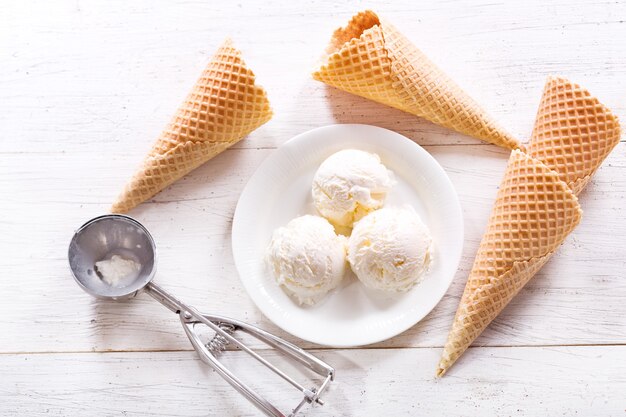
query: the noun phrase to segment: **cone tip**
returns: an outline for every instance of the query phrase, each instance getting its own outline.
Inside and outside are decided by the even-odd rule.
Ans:
[[[124,205],[118,200],[112,204],[109,210],[111,214],[123,214],[129,211],[130,208]]]

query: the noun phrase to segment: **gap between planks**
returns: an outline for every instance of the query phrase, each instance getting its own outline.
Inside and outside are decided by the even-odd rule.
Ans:
[[[421,145],[414,141],[414,142],[423,147],[427,148],[434,147],[432,148],[441,147],[459,147],[482,146],[497,146],[492,144],[483,142],[479,143],[451,143],[431,144]],[[42,151],[44,152],[36,151],[0,151],[0,155],[55,155],[68,153],[64,150],[62,151]],[[273,150],[278,149],[278,147],[268,146],[262,146],[258,147],[252,146],[232,146],[224,151],[258,150]],[[619,143],[626,143],[626,138],[621,138]]]
[[[195,349],[146,349],[118,350],[84,350],[62,351],[12,351],[0,352],[0,356],[18,355],[79,354],[108,354],[131,353],[164,353],[193,352]],[[622,343],[596,344],[559,344],[519,345],[493,345],[471,346],[468,349],[499,348],[518,348],[522,349],[543,348],[576,347],[613,347],[626,346],[626,342]],[[443,349],[443,346],[391,347],[345,347],[339,348],[323,347],[307,348],[306,351],[338,351],[361,350],[382,350],[433,349]],[[273,351],[278,350],[273,348],[254,348],[253,351]],[[236,351],[239,349],[229,349],[226,351]]]

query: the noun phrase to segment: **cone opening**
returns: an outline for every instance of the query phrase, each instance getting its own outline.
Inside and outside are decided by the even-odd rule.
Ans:
[[[609,153],[620,142],[621,130],[618,118],[611,111],[587,90],[579,85],[559,76],[549,76],[545,85],[527,151],[529,155],[541,161],[559,174],[560,178],[567,183],[578,194]],[[588,148],[595,149],[595,153],[588,154]],[[561,113],[568,116],[562,118]]]
[[[337,52],[347,43],[353,39],[358,39],[367,30],[375,26],[380,25],[380,20],[376,13],[370,10],[367,10],[354,15],[346,26],[338,29],[334,32],[330,43],[326,51],[329,55]]]

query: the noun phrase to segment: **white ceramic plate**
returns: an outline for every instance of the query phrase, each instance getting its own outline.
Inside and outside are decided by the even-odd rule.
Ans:
[[[395,132],[374,126],[343,124],[317,128],[294,137],[270,155],[261,165],[246,186],[239,200],[233,220],[232,241],[235,263],[245,288],[260,310],[273,322],[286,331],[302,339],[323,345],[338,347],[360,346],[377,342],[393,337],[414,325],[429,313],[444,295],[454,276],[460,260],[463,240],[462,212],[455,190],[443,169],[429,153],[409,139]],[[300,215],[316,214],[311,195],[311,185],[314,174],[323,160],[337,151],[352,148],[377,153],[385,165],[395,173],[397,183],[388,196],[385,206],[409,204],[415,208],[429,228],[434,239],[434,259],[429,272],[421,283],[406,293],[390,295],[366,289],[350,272],[341,285],[317,304],[310,307],[300,307],[274,282],[264,264],[265,251],[274,230]]]

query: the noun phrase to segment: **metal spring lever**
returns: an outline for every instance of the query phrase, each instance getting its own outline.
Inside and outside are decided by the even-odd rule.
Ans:
[[[216,356],[218,356],[221,352],[225,351],[229,343],[226,339],[219,334],[216,333],[214,337],[210,341],[205,344],[206,348]],[[218,326],[224,331],[232,335],[236,329],[234,325],[223,323],[219,323]]]
[[[145,290],[154,298],[179,315],[183,327],[194,348],[202,360],[213,367],[221,376],[250,401],[268,416],[275,417],[287,417],[282,412],[235,376],[218,360],[218,355],[225,350],[228,345],[232,345],[247,353],[266,367],[296,388],[303,394],[303,398],[288,416],[293,417],[307,403],[325,404],[319,397],[334,379],[335,371],[332,367],[304,350],[270,333],[249,324],[230,318],[219,316],[202,314],[194,308],[183,303],[155,284],[150,282]],[[232,335],[238,331],[244,332],[252,336],[321,376],[325,378],[319,387],[306,388],[262,357]],[[215,336],[206,345],[194,327],[200,324],[206,325],[215,332]]]

